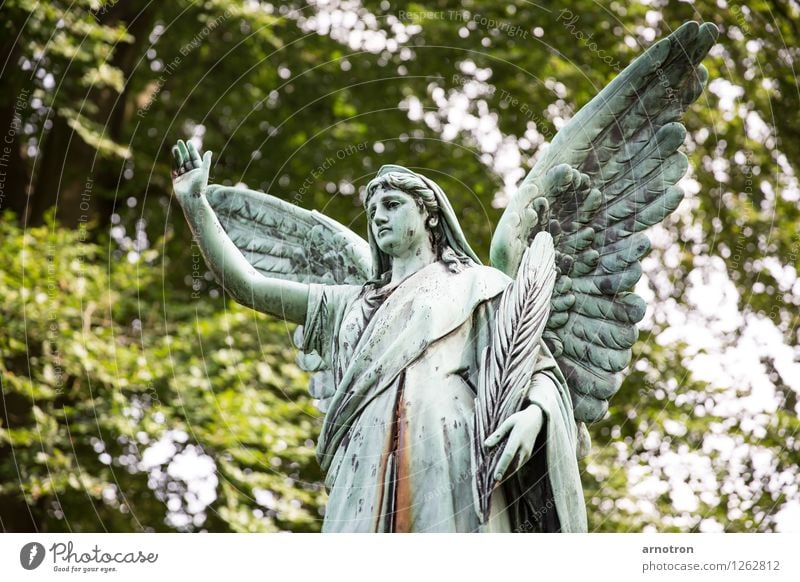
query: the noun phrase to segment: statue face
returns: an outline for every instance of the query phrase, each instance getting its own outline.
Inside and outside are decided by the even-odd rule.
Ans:
[[[405,257],[419,251],[426,246],[430,249],[430,242],[425,222],[427,218],[427,211],[419,207],[415,199],[410,195],[395,189],[378,189],[370,198],[367,208],[370,228],[375,241],[381,251],[393,257]]]

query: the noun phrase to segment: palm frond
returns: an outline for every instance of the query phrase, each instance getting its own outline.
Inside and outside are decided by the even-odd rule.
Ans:
[[[483,524],[488,518],[492,493],[497,485],[494,476],[506,440],[489,449],[484,446],[485,439],[498,429],[502,422],[520,409],[531,382],[539,350],[540,340],[549,316],[551,297],[556,278],[555,253],[551,234],[541,231],[525,252],[516,278],[502,294],[494,326],[491,345],[484,351],[475,403],[475,427],[472,451],[475,477],[473,481],[475,509]]]

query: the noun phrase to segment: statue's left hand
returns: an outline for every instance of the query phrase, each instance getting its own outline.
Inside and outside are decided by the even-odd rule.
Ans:
[[[531,456],[535,442],[544,424],[544,417],[541,408],[535,404],[531,404],[524,409],[512,415],[504,421],[496,431],[485,440],[485,446],[490,447],[496,446],[507,433],[509,438],[498,463],[495,475],[495,480],[500,482],[512,463],[517,458],[516,468],[520,467],[526,463]]]

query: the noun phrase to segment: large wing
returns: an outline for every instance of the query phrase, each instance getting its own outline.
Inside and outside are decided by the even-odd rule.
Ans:
[[[335,284],[364,284],[371,275],[371,254],[369,244],[362,238],[343,225],[318,212],[306,210],[267,194],[247,189],[212,185],[207,188],[206,196],[227,234],[256,270],[267,276],[308,283]]]
[[[549,148],[526,178],[501,219],[492,242],[492,264],[514,277],[523,251],[535,233],[547,228],[554,236],[560,273],[555,289],[545,339],[553,351],[571,389],[576,420],[591,422],[601,419],[607,410],[607,399],[617,391],[638,333],[636,326],[645,313],[645,303],[631,291],[641,275],[640,259],[650,250],[650,241],[642,231],[666,218],[680,203],[683,193],[675,184],[687,170],[687,158],[678,150],[686,134],[679,116],[700,94],[709,74],[700,63],[717,39],[716,26],[689,22],[642,54],[590,102],[557,134]]]
[[[266,276],[307,283],[361,285],[371,277],[371,254],[369,244],[348,228],[318,212],[306,210],[267,194],[247,189],[212,185],[207,188],[206,196],[227,234],[255,269]],[[317,407],[324,412],[335,387],[332,374],[318,354],[302,352],[302,326],[298,326],[293,338],[298,349],[297,365],[311,374],[309,389],[312,397],[319,400]]]

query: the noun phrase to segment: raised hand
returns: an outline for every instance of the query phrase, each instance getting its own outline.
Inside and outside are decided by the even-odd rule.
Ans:
[[[536,404],[531,404],[524,409],[512,415],[505,420],[492,435],[487,438],[484,444],[487,447],[493,447],[500,443],[505,435],[509,433],[509,438],[498,463],[494,477],[496,481],[500,481],[505,475],[512,463],[516,459],[515,471],[528,461],[532,453],[534,445],[544,423],[543,411]]]
[[[201,159],[200,155],[193,143],[186,143],[182,140],[178,140],[177,144],[172,148],[172,152],[176,166],[172,173],[173,185],[176,196],[182,205],[192,197],[198,197],[202,196],[208,184],[212,153],[208,150]]]

